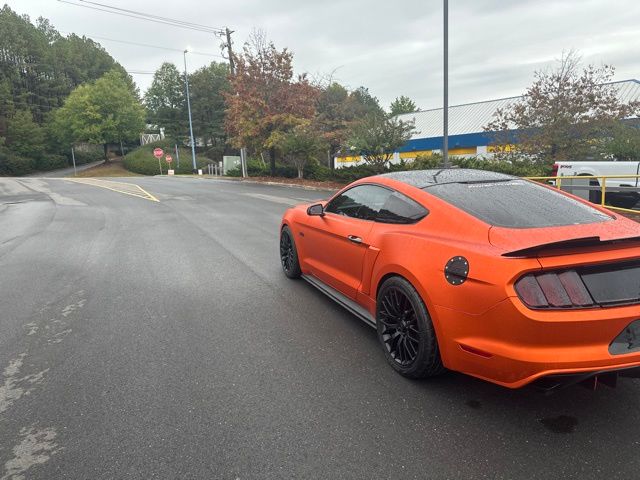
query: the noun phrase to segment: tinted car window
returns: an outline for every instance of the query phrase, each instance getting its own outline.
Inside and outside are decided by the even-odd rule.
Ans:
[[[346,191],[335,198],[326,206],[325,211],[341,215],[368,220],[374,220],[387,201],[388,197],[392,194],[392,190],[372,185],[360,185]]]
[[[422,188],[426,191],[467,212],[490,225],[514,228],[531,228],[595,223],[611,220],[611,217],[591,207],[546,187],[524,180],[510,180],[490,182],[437,184]]]
[[[387,223],[414,223],[427,215],[428,211],[416,202],[405,196],[397,192],[393,192],[388,198],[381,210],[379,212],[375,221]]]

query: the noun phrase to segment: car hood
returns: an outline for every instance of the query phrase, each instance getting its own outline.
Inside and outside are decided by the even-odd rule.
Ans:
[[[588,224],[553,227],[516,229],[492,226],[489,230],[489,243],[503,251],[503,255],[510,256],[534,256],[546,250],[554,250],[566,248],[577,248],[585,246],[593,246],[627,240],[640,241],[640,224],[624,218],[617,218],[610,221]]]

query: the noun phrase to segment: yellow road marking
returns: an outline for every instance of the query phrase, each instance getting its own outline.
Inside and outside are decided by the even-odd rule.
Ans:
[[[157,198],[138,185],[133,183],[117,182],[93,178],[85,178],[81,179],[77,178],[67,178],[67,180],[74,182],[104,188],[116,192],[152,201],[159,202]]]

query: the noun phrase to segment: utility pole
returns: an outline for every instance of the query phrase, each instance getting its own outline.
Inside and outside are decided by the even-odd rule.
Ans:
[[[444,168],[450,168],[448,149],[448,0],[443,0],[443,13],[444,45],[444,78],[443,107],[443,160]]]
[[[188,114],[190,133],[191,146],[192,156],[192,165],[193,169],[192,173],[197,174],[198,172],[196,163],[195,148],[195,141],[193,133],[192,120],[190,101],[189,86],[188,79],[186,58],[186,54],[189,50],[184,50],[184,70],[186,88],[186,92],[188,108]]]
[[[225,26],[225,31],[227,43],[226,44],[228,54],[229,58],[229,63],[231,75],[235,75],[235,62],[233,54],[232,47],[231,34],[235,32],[228,29],[230,28],[226,27]]]
[[[232,47],[231,34],[235,32],[231,30],[227,27],[225,27],[226,43],[225,45],[227,49],[230,71],[231,75],[234,76],[236,72],[235,67],[235,63],[233,51]],[[241,167],[242,177],[244,178],[248,177],[247,168],[246,147],[242,147],[240,150],[241,163]]]

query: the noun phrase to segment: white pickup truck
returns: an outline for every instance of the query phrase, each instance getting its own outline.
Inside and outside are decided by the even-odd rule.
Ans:
[[[640,175],[640,162],[620,161],[582,161],[568,162],[556,162],[553,167],[553,175],[558,177],[567,176],[581,176],[590,177],[624,175]],[[613,177],[606,180],[607,191],[606,196],[606,203],[615,206],[625,208],[633,208],[640,199],[640,178],[617,178]],[[600,184],[599,179],[567,180],[562,182],[562,188],[574,194],[585,198],[595,203],[600,203],[601,197]],[[592,189],[580,188],[589,185]]]

